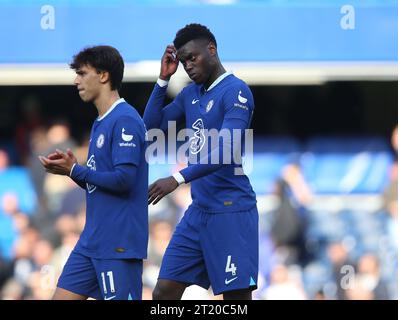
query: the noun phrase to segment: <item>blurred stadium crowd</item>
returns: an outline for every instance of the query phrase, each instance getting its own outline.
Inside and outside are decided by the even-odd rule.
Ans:
[[[257,195],[260,218],[260,268],[258,288],[254,293],[255,299],[398,299],[398,164],[395,160],[395,154],[398,150],[398,128],[390,140],[379,137],[315,137],[303,142],[291,137],[255,137],[253,168],[249,175]],[[36,156],[50,153],[56,148],[72,148],[81,163],[85,163],[87,152],[87,138],[78,143],[73,139],[68,121],[58,120],[46,126],[38,114],[32,112],[15,128],[15,141],[0,141],[0,299],[50,299],[54,290],[58,277],[83,228],[85,219],[85,193],[67,177],[46,174]],[[190,201],[189,185],[183,185],[156,206],[150,206],[150,240],[143,278],[144,286],[143,299],[150,299],[157,277],[163,254],[176,224]],[[150,165],[150,182],[176,171],[175,165]],[[192,286],[184,295],[184,299],[213,299],[211,292]]]

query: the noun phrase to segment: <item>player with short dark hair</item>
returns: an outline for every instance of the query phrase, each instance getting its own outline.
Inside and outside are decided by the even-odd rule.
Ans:
[[[177,32],[173,45],[167,46],[161,61],[160,75],[149,100],[144,115],[144,121],[148,129],[155,128],[167,129],[169,121],[185,120],[186,127],[194,132],[189,141],[189,166],[167,178],[157,180],[149,188],[149,203],[156,203],[183,183],[191,183],[192,203],[177,226],[163,259],[158,281],[153,293],[153,299],[180,299],[186,287],[194,283],[206,289],[211,286],[215,294],[223,294],[224,299],[251,299],[251,291],[257,287],[258,265],[258,214],[256,204],[256,196],[246,175],[242,174],[242,165],[237,161],[227,162],[223,155],[234,155],[233,138],[219,135],[217,148],[209,148],[209,138],[206,134],[206,130],[225,130],[231,134],[235,130],[241,132],[236,140],[244,141],[244,130],[249,128],[254,108],[253,96],[246,83],[225,70],[218,57],[216,39],[208,28],[199,24],[190,24]],[[169,105],[163,107],[169,78],[176,72],[179,60],[193,83],[185,87]]]
[[[83,300],[89,297],[107,300],[137,300],[142,298],[142,282],[143,260],[147,254],[148,230],[148,165],[145,159],[146,139],[145,125],[137,111],[120,97],[118,92],[123,78],[124,66],[122,57],[115,48],[108,46],[98,46],[85,49],[77,54],[71,64],[77,75],[74,82],[83,101],[94,103],[99,115],[92,127],[86,167],[79,164],[71,150],[64,151],[58,150],[46,157],[40,156],[40,160],[47,171],[54,174],[68,175],[79,185],[86,190],[86,223],[84,229],[61,274],[53,299]]]

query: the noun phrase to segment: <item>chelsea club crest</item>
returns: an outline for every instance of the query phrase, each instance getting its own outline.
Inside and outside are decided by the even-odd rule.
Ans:
[[[100,134],[97,140],[96,144],[97,148],[101,148],[103,146],[104,142],[104,134]]]

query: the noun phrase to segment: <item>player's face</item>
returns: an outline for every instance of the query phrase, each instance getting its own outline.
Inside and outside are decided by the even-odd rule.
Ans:
[[[93,67],[89,65],[83,65],[78,69],[76,71],[76,77],[74,83],[77,87],[79,94],[81,98],[84,102],[92,102],[98,97],[101,86],[100,77],[100,73]]]
[[[177,56],[180,61],[183,65],[186,72],[191,80],[192,80],[197,84],[203,84],[207,82],[213,70],[214,65],[213,62],[213,56],[214,56],[209,48],[209,44],[204,40],[192,40],[188,42],[177,51]]]

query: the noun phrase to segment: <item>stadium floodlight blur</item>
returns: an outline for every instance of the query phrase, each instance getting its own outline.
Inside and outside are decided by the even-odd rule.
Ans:
[[[71,84],[73,76],[67,65],[72,54],[86,46],[106,43],[119,48],[126,62],[125,81],[130,82],[155,81],[158,74],[159,64],[157,57],[161,54],[163,48],[174,35],[171,31],[192,21],[192,11],[195,20],[211,26],[221,43],[219,50],[226,67],[250,84],[314,84],[337,80],[398,80],[398,45],[395,40],[398,35],[398,0],[372,0],[366,1],[354,0],[348,5],[343,0],[270,0],[266,1],[252,0],[176,0],[172,1],[146,0],[137,1],[117,0],[111,2],[94,0],[52,1],[50,6],[30,0],[11,1],[2,0],[0,4],[0,30],[6,31],[1,33],[0,56],[0,85],[20,85]],[[180,69],[173,80],[174,86],[180,87],[189,80]]]

